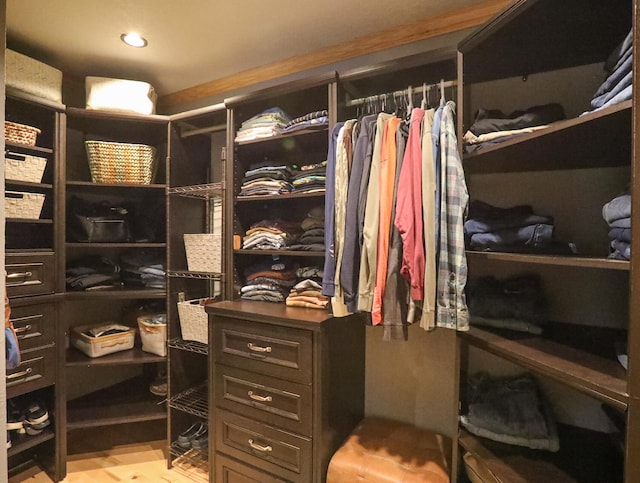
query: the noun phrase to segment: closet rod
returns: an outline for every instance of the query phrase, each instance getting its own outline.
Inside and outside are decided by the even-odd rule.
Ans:
[[[181,137],[184,138],[196,135],[217,132],[225,130],[228,126],[225,124],[215,125],[196,129],[186,130],[181,132]]]
[[[400,96],[407,95],[411,92],[414,95],[422,93],[423,88],[430,89],[436,89],[454,87],[458,85],[457,80],[452,80],[450,81],[440,82],[427,85],[422,85],[414,87],[410,86],[405,89],[392,92],[375,95],[346,101],[346,106],[349,107],[361,105],[371,102],[382,100],[386,97],[392,101],[394,96]]]

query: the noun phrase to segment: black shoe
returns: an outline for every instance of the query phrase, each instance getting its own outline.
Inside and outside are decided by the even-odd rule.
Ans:
[[[178,438],[177,443],[181,448],[191,448],[193,438],[201,431],[203,427],[206,428],[206,424],[202,422],[198,422],[193,424],[186,430],[180,434]]]
[[[208,446],[208,428],[206,424],[204,424],[202,430],[194,435],[191,446],[193,449],[201,451],[206,450]]]
[[[16,430],[20,431],[23,430],[23,424],[26,418],[24,414],[21,410],[16,407],[13,401],[9,400],[7,404],[7,430]]]
[[[48,414],[47,410],[36,402],[32,402],[27,409],[26,418],[26,422],[32,425],[43,423],[44,421],[48,420]]]

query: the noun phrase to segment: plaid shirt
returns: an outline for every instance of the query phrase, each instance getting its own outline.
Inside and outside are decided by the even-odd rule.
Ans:
[[[437,290],[436,300],[437,310],[436,320],[437,326],[459,330],[469,330],[469,319],[464,290],[467,278],[467,265],[464,241],[463,225],[467,210],[469,198],[458,148],[454,122],[455,106],[454,101],[448,101],[444,107],[442,114],[440,138],[441,150],[441,193],[440,226]]]

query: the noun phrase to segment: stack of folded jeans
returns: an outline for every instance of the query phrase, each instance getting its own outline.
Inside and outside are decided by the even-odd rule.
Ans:
[[[120,277],[120,266],[109,258],[96,255],[88,255],[67,263],[66,271],[66,284],[73,290],[100,290],[113,288],[122,284]]]
[[[164,269],[163,257],[156,253],[139,250],[132,250],[120,255],[121,277],[123,284],[127,286],[159,289],[166,290],[166,273]]]
[[[554,222],[552,216],[536,215],[530,205],[520,205],[507,208],[496,207],[478,200],[470,202],[468,219],[464,222],[464,229],[468,247],[473,250],[520,252],[532,252],[543,251],[552,245]]]
[[[485,276],[469,283],[467,291],[467,298],[471,324],[539,334],[543,331],[539,324],[547,318],[548,310],[548,303],[542,289],[542,283],[537,275],[522,275],[499,280],[492,276]]]
[[[282,130],[283,133],[288,133],[300,130],[315,129],[322,129],[328,126],[328,110],[321,110],[319,111],[312,112],[296,118],[287,123],[287,124]]]
[[[243,239],[242,249],[285,249],[297,242],[300,235],[300,224],[281,220],[271,220],[265,219],[252,224]]]
[[[237,133],[235,140],[238,142],[247,141],[281,134],[283,130],[292,120],[290,116],[278,107],[272,107],[258,114],[243,122]]]
[[[277,195],[291,192],[293,187],[290,181],[292,172],[289,167],[285,165],[273,166],[260,166],[264,163],[260,163],[252,166],[244,175],[239,196],[254,196]]]
[[[608,257],[613,259],[629,260],[631,255],[631,250],[630,246],[631,238],[631,194],[624,194],[613,199],[604,205],[602,211],[603,217],[610,227],[609,236],[611,250]]]
[[[323,162],[301,166],[293,175],[292,180],[292,193],[309,193],[324,192],[326,185],[326,161]]]
[[[244,272],[246,281],[245,285],[240,289],[241,298],[247,300],[255,300],[273,302],[284,302],[290,290],[295,284],[297,279],[296,272],[296,267],[291,261],[284,259],[274,260],[270,258],[264,258],[247,267]]]
[[[632,43],[633,31],[630,31],[625,38],[613,51],[609,56],[604,66],[606,78],[602,84],[598,88],[591,101],[591,109],[594,111],[614,105],[626,100],[631,99],[632,95],[633,59],[633,48]]]
[[[556,103],[551,103],[546,105],[534,106],[524,111],[516,111],[508,115],[498,110],[480,108],[476,113],[474,122],[463,137],[466,152],[472,152],[480,148],[501,143],[517,136],[545,128],[551,123],[564,119],[565,115],[562,106]]]
[[[324,309],[327,307],[329,300],[326,296],[322,295],[322,270],[318,267],[301,267],[296,270],[297,282],[290,291],[285,303],[289,306],[297,306],[320,309]]]
[[[293,250],[318,251],[323,251],[325,247],[324,242],[324,236],[325,232],[324,225],[324,206],[318,206],[310,210],[301,224],[302,234],[297,243],[288,247]]]

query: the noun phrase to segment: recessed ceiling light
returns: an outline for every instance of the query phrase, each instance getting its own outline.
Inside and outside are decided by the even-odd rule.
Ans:
[[[136,33],[123,33],[120,38],[125,43],[130,46],[140,48],[144,47],[148,44],[147,40]]]

